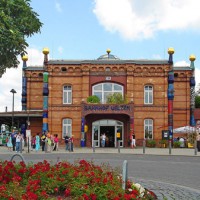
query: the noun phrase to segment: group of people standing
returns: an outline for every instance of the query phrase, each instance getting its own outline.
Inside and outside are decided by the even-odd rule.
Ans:
[[[9,151],[13,151],[11,150],[18,152],[22,151],[24,148],[24,135],[19,132],[15,132],[13,129],[13,132],[9,134],[6,140],[7,146]]]
[[[32,148],[36,150],[37,152],[40,148],[40,146],[42,147],[42,151],[46,151],[45,150],[48,152],[54,151],[58,151],[58,145],[59,147],[58,143],[59,144],[58,134],[51,135],[48,131],[48,133],[43,132],[41,138],[39,133],[37,133],[37,135],[32,137],[31,144]]]
[[[73,134],[70,138],[67,134],[64,138],[66,147],[66,151],[73,152],[74,150],[74,136]]]

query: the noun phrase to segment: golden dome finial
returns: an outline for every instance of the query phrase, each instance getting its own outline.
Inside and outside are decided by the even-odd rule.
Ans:
[[[196,59],[195,55],[191,54],[193,55],[190,55],[189,60],[191,61],[195,61]]]
[[[27,55],[23,55],[22,58],[23,61],[27,61],[28,60],[28,56]]]
[[[111,51],[112,50],[108,49],[106,50],[107,54],[110,54]]]
[[[43,54],[47,55],[48,53],[49,55],[49,49],[47,48],[43,48],[43,52],[42,50]]]
[[[171,54],[169,55],[174,54],[175,50],[174,52],[174,48],[170,47],[169,49],[168,47],[168,54]]]

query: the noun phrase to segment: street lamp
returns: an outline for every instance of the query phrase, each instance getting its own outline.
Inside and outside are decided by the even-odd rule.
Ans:
[[[12,106],[12,128],[13,130],[14,122],[14,94],[17,92],[13,89],[9,92],[13,93],[13,97]]]

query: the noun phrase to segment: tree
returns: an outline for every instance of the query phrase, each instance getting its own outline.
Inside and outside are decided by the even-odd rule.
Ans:
[[[26,42],[26,38],[31,36],[35,33],[40,32],[40,28],[42,27],[42,23],[40,21],[36,12],[34,12],[30,6],[30,0],[0,0],[0,78],[4,74],[7,68],[17,67],[19,63],[17,58],[19,55],[23,56],[26,52],[28,45]]]
[[[196,95],[195,98],[195,108],[200,108],[200,96]]]

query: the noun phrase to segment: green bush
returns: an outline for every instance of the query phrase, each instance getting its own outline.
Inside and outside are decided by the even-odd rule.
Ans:
[[[123,97],[121,93],[113,93],[115,94],[111,94],[107,96],[107,100],[106,103],[115,104],[121,104],[126,103],[126,101]]]
[[[149,139],[151,140],[147,140],[147,147],[155,147],[156,146],[156,142],[157,141],[153,140]]]
[[[181,144],[181,142],[179,141],[174,141],[173,144],[174,149],[175,148],[179,148]]]
[[[89,96],[87,99],[87,102],[90,103],[100,103],[100,98],[98,96],[94,95],[92,95],[93,96]]]

